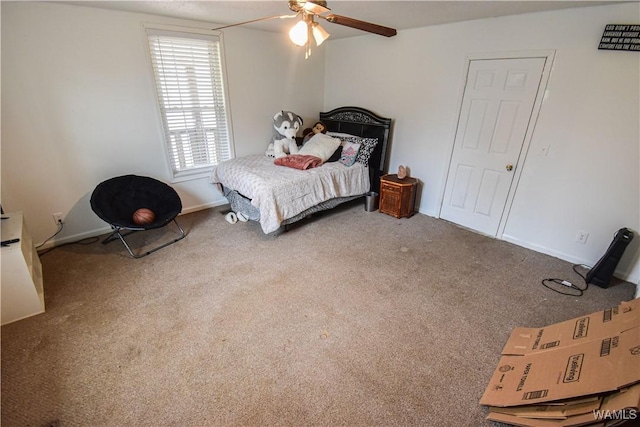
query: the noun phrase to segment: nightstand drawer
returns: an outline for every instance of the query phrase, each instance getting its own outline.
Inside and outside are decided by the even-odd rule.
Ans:
[[[395,193],[401,193],[401,188],[397,186],[389,184],[383,182],[382,184],[381,182],[381,190],[383,191]]]

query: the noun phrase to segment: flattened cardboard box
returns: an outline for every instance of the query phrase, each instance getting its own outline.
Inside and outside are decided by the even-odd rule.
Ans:
[[[622,303],[617,307],[611,308],[585,316],[565,321],[541,328],[515,328],[501,353],[504,355],[524,355],[544,351],[548,351],[581,343],[589,340],[600,339],[631,329],[639,324],[640,298],[631,301]]]
[[[557,348],[552,351],[539,352],[521,356],[503,355],[479,403],[485,405],[504,407],[545,402],[613,391],[640,381],[640,328],[637,327],[622,333],[597,340],[592,340],[570,346]]]
[[[490,420],[525,427],[572,427],[577,426],[616,425],[615,421],[640,421],[640,383],[630,387],[606,396],[602,401],[598,408],[588,412],[571,416],[561,420],[538,419],[518,416],[513,414],[499,412],[501,408],[493,408],[487,417]],[[536,405],[530,405],[530,407],[535,409]]]
[[[579,401],[574,404],[570,402],[564,405],[549,405],[545,404],[503,407],[490,407],[490,412],[500,413],[525,418],[548,419],[556,419],[561,420],[566,419],[572,416],[580,415],[600,409],[602,402],[602,397],[596,397],[586,402]]]

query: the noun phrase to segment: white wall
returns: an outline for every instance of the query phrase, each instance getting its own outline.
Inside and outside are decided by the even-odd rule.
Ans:
[[[55,241],[60,243],[106,231],[109,227],[90,210],[89,198],[96,185],[107,178],[129,173],[148,175],[169,183],[170,177],[164,156],[160,119],[157,110],[153,81],[142,23],[159,23],[211,29],[213,24],[98,9],[89,7],[36,2],[2,2],[1,6],[2,72],[2,204],[5,211],[24,211],[27,224],[37,244],[57,230],[50,214],[61,211],[65,218],[65,228]],[[272,134],[272,117],[280,108],[295,111],[308,121],[313,121],[322,108],[323,94],[323,50],[315,51],[311,59],[305,61],[302,49],[292,49],[285,35],[235,28],[224,31],[226,63],[236,155],[264,153]],[[204,178],[172,184],[180,194],[185,212],[225,203],[224,197]]]
[[[640,61],[638,52],[597,51],[597,46],[606,24],[627,23],[640,15],[640,4],[636,3],[584,8],[481,20],[401,31],[392,39],[368,36],[331,41],[326,48],[325,109],[346,105],[358,105],[395,120],[391,152],[390,171],[397,170],[398,164],[409,165],[412,175],[424,182],[419,207],[421,213],[437,217],[441,205],[463,87],[466,56],[478,54],[553,49],[556,53],[548,87],[548,96],[541,109],[502,239],[576,263],[592,265],[604,254],[615,232],[622,227],[630,227],[636,234],[619,265],[617,276],[637,283],[640,277],[640,178],[638,173],[640,161]],[[574,242],[578,229],[591,233],[585,245]],[[540,156],[540,148],[550,144],[548,156]],[[344,79],[346,69],[354,78]]]

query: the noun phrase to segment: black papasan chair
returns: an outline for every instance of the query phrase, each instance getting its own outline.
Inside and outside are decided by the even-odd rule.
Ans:
[[[119,238],[133,258],[141,258],[178,241],[184,238],[186,234],[176,220],[182,209],[182,204],[179,196],[173,188],[162,182],[149,177],[134,175],[125,175],[106,180],[98,185],[93,192],[90,200],[91,208],[99,217],[110,225],[114,231],[101,243],[105,244]],[[155,229],[166,226],[173,221],[181,233],[179,237],[143,253],[137,254],[133,252],[124,237],[134,232]],[[133,222],[133,213],[140,208],[149,208],[156,214],[153,222],[142,225]],[[124,229],[129,231],[123,234]]]

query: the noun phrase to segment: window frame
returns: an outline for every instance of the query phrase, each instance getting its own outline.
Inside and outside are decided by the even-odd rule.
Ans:
[[[226,129],[227,133],[229,158],[235,158],[235,146],[233,133],[226,66],[223,36],[222,32],[199,28],[184,27],[151,23],[144,23],[143,28],[144,43],[146,48],[148,68],[151,74],[151,82],[153,86],[154,102],[159,122],[165,162],[172,183],[204,178],[209,176],[215,164],[211,164],[184,170],[176,170],[174,167],[170,141],[167,132],[167,124],[161,103],[161,97],[158,92],[159,86],[156,78],[149,35],[162,35],[190,39],[197,39],[218,42],[219,56],[220,77],[222,81],[222,87],[221,91],[224,97],[224,108],[226,119]]]

